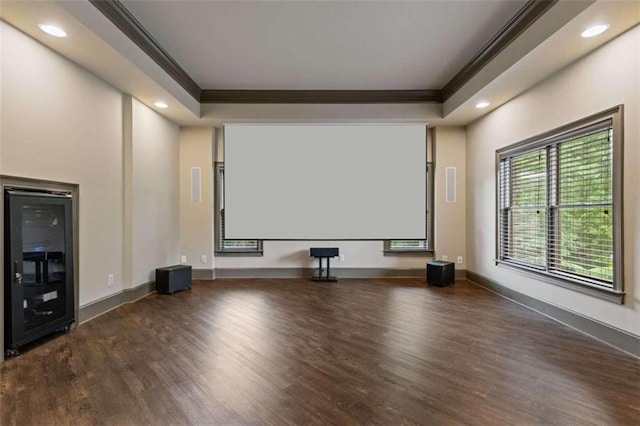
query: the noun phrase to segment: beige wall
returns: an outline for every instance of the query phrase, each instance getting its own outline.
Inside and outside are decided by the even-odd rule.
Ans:
[[[155,268],[179,263],[180,236],[179,231],[179,127],[133,98],[132,121],[132,211],[132,286],[155,280]]]
[[[0,172],[5,175],[79,184],[79,305],[83,306],[104,297],[151,280],[155,268],[178,262],[179,236],[178,156],[179,127],[137,101],[121,93],[93,75],[0,20],[2,71],[2,100],[0,136]],[[107,274],[114,274],[114,285],[107,286]]]
[[[640,218],[640,204],[637,190],[640,186],[640,173],[637,165],[640,154],[640,28],[636,27],[622,35],[471,125],[467,129],[467,158],[474,159],[467,164],[467,237],[469,258],[468,269],[490,278],[512,289],[606,323],[635,334],[640,335]],[[619,104],[624,104],[625,151],[624,156],[624,222],[625,304],[621,306],[579,293],[542,282],[495,265],[495,150],[513,143],[604,110]]]
[[[317,261],[309,257],[309,247],[340,247],[340,253],[344,255],[344,263],[336,259],[331,262],[332,268],[378,268],[401,269],[424,268],[426,256],[383,256],[383,243],[378,241],[264,241],[264,257],[216,257],[216,269],[235,268],[288,268],[317,267]]]
[[[376,268],[403,269],[424,268],[429,256],[384,256],[383,243],[379,241],[264,241],[264,255],[260,257],[248,256],[218,256],[208,265],[201,264],[199,258],[200,254],[213,253],[213,197],[214,193],[207,189],[212,183],[213,175],[209,176],[209,170],[213,170],[213,161],[223,159],[222,130],[215,131],[216,143],[212,149],[210,129],[202,128],[183,128],[181,132],[181,221],[182,253],[188,256],[187,262],[197,268],[287,268],[316,267],[316,262],[307,255],[310,246],[337,246],[344,255],[344,262],[335,260],[332,265],[337,268]],[[442,133],[443,145],[440,151],[442,158],[459,167],[458,182],[460,201],[435,219],[437,226],[443,230],[440,232],[441,244],[451,250],[451,256],[460,255],[466,257],[464,231],[465,226],[464,187],[464,161],[465,145],[464,128],[450,128]],[[190,203],[189,174],[192,166],[202,166],[203,180],[203,202],[198,204]],[[444,186],[444,178],[436,176],[436,187]],[[217,156],[212,158],[212,152]],[[464,264],[456,267],[463,268]],[[453,210],[456,214],[451,216]]]
[[[80,289],[79,300],[81,305],[118,291],[122,288],[123,267],[122,256],[123,239],[122,114],[122,95],[104,82],[8,25],[0,21],[2,36],[2,123],[1,134],[2,156],[0,160],[2,174],[79,184],[80,196],[79,215],[79,269]],[[115,285],[107,288],[107,274],[114,274]]]
[[[213,165],[214,129],[210,127],[196,127],[192,128],[182,128],[180,132],[180,253],[188,258],[186,263],[196,269],[210,269],[214,266],[213,225]],[[201,167],[201,201],[196,203],[191,201],[191,167]],[[201,261],[202,255],[206,256],[206,263]]]
[[[434,232],[436,252],[436,259],[441,260],[445,255],[452,262],[456,262],[455,269],[466,269],[466,176],[466,136],[465,129],[461,127],[436,127],[434,131],[435,153],[435,188],[434,211],[435,215]],[[456,168],[455,202],[446,202],[446,181],[445,174],[448,167]],[[457,257],[462,256],[463,263],[457,263]]]

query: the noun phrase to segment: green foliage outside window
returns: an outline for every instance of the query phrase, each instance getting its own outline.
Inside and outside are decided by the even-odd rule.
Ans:
[[[545,270],[573,274],[608,284],[613,282],[613,156],[611,128],[606,128],[500,160],[500,246],[502,259],[514,261]]]

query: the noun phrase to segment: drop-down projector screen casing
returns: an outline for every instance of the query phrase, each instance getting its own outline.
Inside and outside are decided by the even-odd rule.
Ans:
[[[224,197],[225,239],[298,240],[355,240],[426,239],[426,145],[426,125],[399,125],[233,124],[224,126]]]

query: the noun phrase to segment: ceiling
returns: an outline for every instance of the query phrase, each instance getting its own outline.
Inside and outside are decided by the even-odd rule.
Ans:
[[[181,125],[213,125],[241,121],[426,122],[433,125],[464,125],[478,118],[640,22],[640,2],[607,0],[562,0],[558,2],[464,0],[460,1],[221,1],[157,0],[115,2],[138,26],[139,33],[127,33],[89,0],[4,1],[0,2],[0,18]],[[269,90],[324,91],[356,91],[359,97],[363,91],[432,91],[438,95],[424,102],[405,101],[288,102],[272,98]],[[543,12],[505,40],[504,33],[528,7],[547,3]],[[253,91],[245,101],[204,100],[204,92],[223,90],[234,92]],[[58,23],[70,34],[65,40],[49,37],[36,27],[42,21]],[[602,36],[581,40],[579,34],[588,24],[607,22],[612,27]],[[479,99],[488,99],[492,105],[483,111],[474,107]],[[158,110],[152,103],[160,99],[169,104],[169,109]],[[136,37],[146,38],[144,43],[135,42]]]
[[[524,4],[525,0],[499,1],[457,1],[317,2],[229,1],[202,2],[129,0],[121,2],[197,83],[202,89],[377,90],[441,89],[489,39],[499,31]]]

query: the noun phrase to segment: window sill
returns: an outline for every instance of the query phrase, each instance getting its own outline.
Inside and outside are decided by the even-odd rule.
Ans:
[[[567,277],[562,276],[546,272],[500,260],[496,260],[496,265],[515,271],[544,282],[568,289],[614,303],[623,305],[625,293],[616,290],[610,289]]]
[[[258,251],[254,250],[230,249],[225,250],[221,250],[215,251],[215,256],[218,257],[263,257],[263,251],[261,250]]]
[[[383,252],[384,256],[422,256],[431,257],[435,254],[433,250],[421,249],[395,249],[391,250],[385,249]]]

